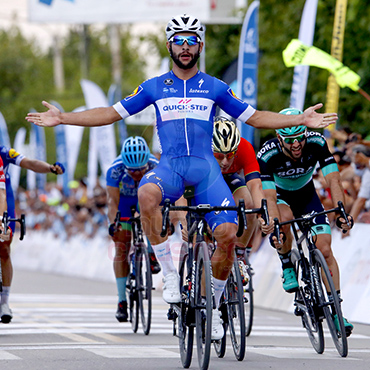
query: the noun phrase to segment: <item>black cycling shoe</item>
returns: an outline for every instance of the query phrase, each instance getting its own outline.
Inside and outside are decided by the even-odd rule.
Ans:
[[[127,302],[128,301],[122,301],[118,303],[118,305],[115,317],[120,322],[126,322],[128,321]]]
[[[149,257],[150,265],[152,274],[158,274],[161,270],[160,264],[158,262],[154,253],[148,253]]]

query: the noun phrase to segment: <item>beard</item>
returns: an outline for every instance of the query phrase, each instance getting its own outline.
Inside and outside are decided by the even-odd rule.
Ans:
[[[170,45],[170,55],[174,63],[180,68],[185,70],[193,68],[196,64],[199,58],[200,54],[199,49],[198,50],[194,55],[191,61],[187,64],[183,64],[180,60],[178,56],[179,55],[174,55],[172,48],[172,45]]]

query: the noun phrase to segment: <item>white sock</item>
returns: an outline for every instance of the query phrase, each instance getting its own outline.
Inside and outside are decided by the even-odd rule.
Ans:
[[[1,304],[9,303],[10,286],[3,286],[1,294]]]
[[[226,283],[227,280],[220,280],[214,277],[213,278],[214,288],[215,296],[216,308],[218,308],[220,303],[220,300],[224,290]]]
[[[157,259],[161,265],[163,274],[165,276],[170,272],[177,272],[177,270],[173,262],[171,253],[170,244],[168,240],[164,242],[156,245],[152,245],[152,247],[155,253]]]

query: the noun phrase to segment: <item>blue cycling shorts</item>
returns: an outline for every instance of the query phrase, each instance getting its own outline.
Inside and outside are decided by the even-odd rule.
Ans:
[[[162,193],[162,204],[165,199],[169,199],[173,203],[183,195],[186,186],[193,186],[195,191],[194,196],[194,204],[209,204],[212,206],[236,206],[231,191],[224,180],[219,166],[214,157],[206,159],[192,156],[185,156],[167,159],[168,157],[162,156],[159,165],[142,177],[139,187],[149,183],[154,183],[159,187]],[[237,211],[223,211],[221,212],[211,212],[206,215],[206,219],[212,231],[218,226],[224,223],[233,223],[237,224]]]

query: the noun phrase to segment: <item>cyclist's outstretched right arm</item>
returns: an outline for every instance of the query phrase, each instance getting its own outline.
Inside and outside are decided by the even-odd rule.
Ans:
[[[48,110],[42,113],[36,112],[32,112],[28,113],[26,120],[40,126],[53,127],[60,124],[90,127],[107,125],[112,123],[121,119],[121,117],[113,107],[104,107],[91,109],[79,112],[67,112],[63,113],[55,106],[45,101],[41,102]]]

